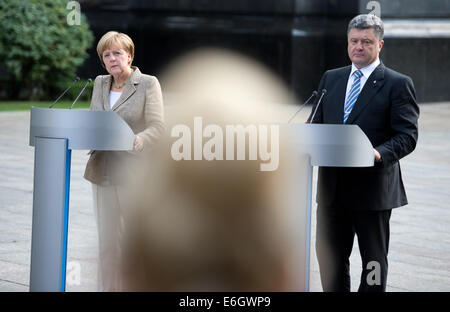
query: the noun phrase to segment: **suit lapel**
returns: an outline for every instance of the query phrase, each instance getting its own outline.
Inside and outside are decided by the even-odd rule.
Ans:
[[[372,73],[367,80],[351,112],[347,121],[347,125],[353,123],[360,114],[367,106],[370,102],[373,97],[378,91],[384,83],[384,72],[385,66],[381,63]]]
[[[330,94],[334,94],[332,99],[333,103],[329,108],[331,113],[329,117],[330,123],[337,124],[343,124],[344,105],[346,93],[347,84],[351,69],[351,65],[343,69],[337,79],[337,82],[333,90],[327,90]]]
[[[111,76],[109,75],[105,76],[104,76],[102,80],[102,101],[104,110],[111,110],[110,106],[109,95],[111,83]]]
[[[113,111],[115,111],[123,104],[127,101],[127,99],[131,97],[136,91],[136,87],[135,85],[139,83],[140,76],[141,74],[138,68],[137,67],[133,67],[134,70],[130,78],[127,82],[125,87],[121,95],[117,101],[112,108]]]
[[[113,111],[116,111],[118,108],[120,106],[133,94],[136,92],[136,87],[132,84],[130,80],[129,80],[126,85],[121,95],[117,101],[112,108]]]

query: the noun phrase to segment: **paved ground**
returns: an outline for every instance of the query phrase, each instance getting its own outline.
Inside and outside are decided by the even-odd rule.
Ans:
[[[407,207],[394,210],[391,219],[391,238],[389,258],[390,262],[387,291],[450,291],[450,103],[421,104],[421,111],[419,143],[415,152],[402,161],[403,177],[406,185],[410,203]],[[0,113],[0,291],[28,291],[30,262],[33,176],[34,149],[28,145],[29,112]],[[72,159],[68,257],[68,272],[67,291],[96,291],[96,266],[97,244],[96,227],[92,209],[90,184],[81,178],[87,158],[86,151],[73,151]],[[351,259],[352,291],[357,289],[361,270],[361,263],[356,240]],[[311,262],[311,291],[321,291],[316,255],[313,247]],[[312,247],[315,239],[315,214],[313,212]],[[298,118],[299,121],[307,115],[306,109]],[[79,270],[80,280],[72,279]]]

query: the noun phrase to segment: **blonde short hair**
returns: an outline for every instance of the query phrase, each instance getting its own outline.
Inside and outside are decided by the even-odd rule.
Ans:
[[[103,60],[102,58],[103,52],[115,44],[119,45],[124,50],[131,55],[130,66],[134,58],[134,54],[135,48],[134,44],[131,38],[127,35],[123,33],[120,33],[116,31],[110,31],[105,34],[102,37],[99,41],[97,45],[97,52],[100,59],[103,65]]]

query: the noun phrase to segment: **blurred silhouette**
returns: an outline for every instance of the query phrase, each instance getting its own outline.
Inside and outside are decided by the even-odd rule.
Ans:
[[[184,57],[168,69],[161,82],[168,104],[166,108],[167,134],[149,157],[140,162],[137,177],[130,182],[124,221],[124,230],[122,250],[122,271],[124,290],[133,291],[296,291],[300,252],[297,246],[298,233],[296,204],[292,199],[295,192],[290,182],[295,178],[296,171],[290,150],[284,138],[279,139],[279,166],[274,171],[261,171],[260,164],[266,161],[260,157],[250,161],[249,151],[254,143],[247,132],[245,143],[246,155],[245,160],[225,160],[227,146],[225,142],[225,129],[227,125],[262,126],[285,120],[296,108],[282,103],[293,103],[294,99],[280,81],[269,72],[251,60],[230,52],[211,50],[198,50]],[[222,129],[223,141],[222,160],[193,160],[194,149],[199,147],[193,124],[194,117],[202,117],[203,126],[212,125]],[[179,138],[170,131],[177,125],[184,125],[191,129],[192,160],[173,160],[172,145]],[[271,135],[263,140],[258,132],[258,148],[265,142],[270,148]],[[203,140],[200,147],[214,135],[208,137],[202,129]],[[235,154],[239,144],[236,138],[233,145]]]

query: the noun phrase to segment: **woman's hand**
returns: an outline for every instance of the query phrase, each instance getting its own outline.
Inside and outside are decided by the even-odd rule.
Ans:
[[[134,151],[138,152],[142,151],[144,147],[144,143],[142,138],[138,135],[135,136],[134,145]]]

